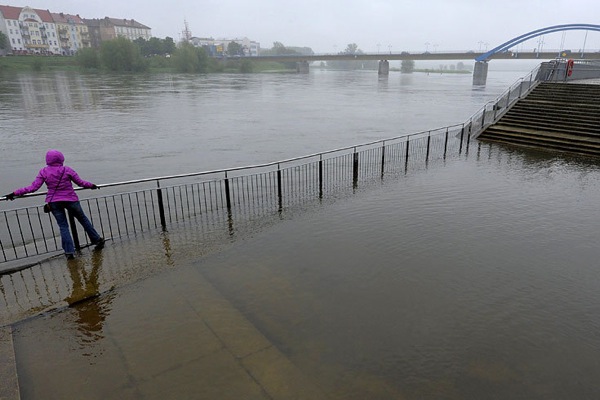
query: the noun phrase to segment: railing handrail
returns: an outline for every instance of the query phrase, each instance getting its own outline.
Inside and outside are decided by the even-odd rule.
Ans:
[[[539,70],[540,66],[538,64],[528,75],[520,78],[494,100],[488,101],[465,122],[412,133],[404,134],[389,138],[381,139],[369,142],[347,146],[316,153],[266,163],[221,169],[180,174],[138,179],[118,182],[114,182],[102,184],[97,184],[98,188],[104,188],[151,182],[158,182],[174,179],[206,175],[225,174],[229,172],[262,168],[278,165],[329,154],[372,145],[405,138],[409,138],[430,133],[436,131],[441,131],[467,125],[472,123],[474,118],[484,112],[489,104],[497,104],[506,94],[511,92],[516,86],[522,84],[525,78],[532,77]],[[47,195],[47,191],[26,194],[19,197],[34,197]],[[1,196],[0,201],[7,201],[7,197]],[[77,191],[86,189],[78,187],[73,189]]]
[[[324,155],[372,145],[400,139],[414,137],[437,131],[464,126],[464,123],[460,124],[455,124],[428,130],[399,135],[394,137],[362,143],[310,154],[266,163],[227,168],[189,173],[146,178],[118,182],[114,182],[103,184],[97,184],[97,188],[103,188],[143,183],[152,182],[157,182],[174,179],[206,175],[211,175],[236,171],[250,169],[263,168],[292,162]],[[21,198],[41,196],[46,195],[48,191],[24,194]],[[87,188],[78,187],[73,190],[86,190]],[[7,201],[6,197],[0,197],[0,201]]]

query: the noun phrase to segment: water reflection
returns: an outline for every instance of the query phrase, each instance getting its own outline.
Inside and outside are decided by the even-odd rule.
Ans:
[[[89,271],[85,268],[88,266],[84,259],[78,258],[68,261],[68,268],[72,284],[72,289],[70,295],[64,299],[74,311],[75,322],[79,335],[76,336],[82,349],[86,348],[92,344],[104,338],[103,327],[105,321],[111,310],[111,304],[114,296],[112,292],[102,297],[100,292],[99,277],[102,267],[103,255],[101,250],[96,250],[92,252],[91,261],[91,270]]]
[[[23,111],[31,115],[44,115],[54,112],[62,112],[85,109],[96,103],[97,99],[79,74],[73,75],[61,72],[41,76],[29,74],[19,74],[15,78],[21,93],[21,98]]]
[[[166,258],[166,262],[169,267],[173,267],[175,264],[173,258],[173,252],[169,235],[168,231],[162,231],[161,234],[161,238],[164,250],[164,253]]]

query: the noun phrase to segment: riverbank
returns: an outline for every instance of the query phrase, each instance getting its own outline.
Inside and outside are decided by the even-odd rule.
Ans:
[[[38,56],[28,55],[26,56],[6,56],[0,57],[0,72],[37,71],[81,71],[85,70],[79,64],[77,57],[57,56]],[[213,60],[215,64],[212,72],[221,73],[228,73],[251,72],[255,73],[284,72],[295,72],[294,68],[287,68],[285,64],[276,62],[250,62],[250,68],[242,64],[248,59],[231,59],[224,62]],[[145,73],[176,73],[178,72],[171,58],[159,57],[148,57],[149,67]]]
[[[0,72],[20,71],[61,70],[79,70],[80,68],[75,57],[51,56],[4,56],[0,58]]]

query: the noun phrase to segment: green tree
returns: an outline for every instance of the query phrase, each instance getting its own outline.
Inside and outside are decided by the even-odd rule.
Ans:
[[[100,58],[102,65],[110,71],[121,72],[137,72],[147,70],[148,66],[141,54],[140,47],[136,44],[123,37],[118,37],[115,39],[103,42],[100,49]]]
[[[165,37],[163,44],[163,49],[166,55],[167,54],[172,54],[176,51],[177,47],[172,37]]]
[[[414,70],[415,64],[414,60],[402,60],[401,65],[401,69],[400,69],[402,73],[412,73]]]
[[[356,54],[359,52],[358,45],[355,43],[351,43],[350,45],[349,43],[343,53],[344,54]]]
[[[165,54],[164,47],[164,40],[155,37],[151,37],[148,41],[147,46],[148,55],[163,55]]]
[[[140,48],[140,52],[142,56],[147,56],[149,53],[150,55],[149,50],[148,42],[145,38],[140,37],[132,41]]]
[[[196,47],[187,42],[183,42],[173,55],[173,62],[177,71],[184,73],[204,73],[208,72],[209,58],[206,52],[203,48]]]
[[[88,69],[96,69],[100,68],[100,60],[99,55],[97,50],[93,48],[83,48],[78,51],[76,55],[76,61],[81,68]]]
[[[228,55],[232,56],[237,55],[243,55],[243,49],[242,45],[236,42],[232,41],[228,43],[227,50]]]

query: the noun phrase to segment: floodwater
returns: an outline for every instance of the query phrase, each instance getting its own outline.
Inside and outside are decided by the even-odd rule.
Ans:
[[[72,290],[63,301],[73,306],[12,325],[22,398],[170,398],[507,399],[599,398],[600,308],[597,229],[600,223],[600,164],[591,160],[555,156],[475,143],[466,155],[378,182],[331,202],[317,203],[284,213],[254,229],[249,228],[212,251],[198,255],[204,237],[188,225],[168,234],[111,243],[100,253],[84,253],[76,264],[53,261],[54,275],[64,276]],[[469,76],[393,76],[382,85],[375,74],[316,72],[308,76],[222,77],[208,79],[250,79],[254,100],[272,97],[285,111],[260,114],[273,119],[261,126],[269,138],[244,140],[229,153],[211,141],[197,148],[206,169],[278,159],[379,138],[461,122],[484,103],[495,89],[472,90]],[[199,114],[197,127],[181,134],[188,147],[173,143],[180,165],[169,156],[148,159],[148,175],[187,172],[194,159],[189,148],[195,132],[202,132]],[[231,128],[243,139],[251,113],[230,104],[237,99],[255,111],[261,107],[227,90],[221,95],[226,98],[207,119],[208,131],[218,143],[217,110],[230,117],[239,112],[244,123]],[[107,176],[122,180],[124,171],[142,177],[143,158],[120,167],[118,160],[134,152],[109,141],[100,158],[115,153],[110,165],[93,162]],[[114,288],[98,279],[104,269],[114,275],[125,264],[146,264],[153,276]],[[27,163],[10,153],[5,154],[21,170]],[[115,114],[113,130],[123,133],[121,117]],[[291,133],[301,131],[300,126],[308,127],[302,140]],[[206,99],[187,93],[197,106]],[[315,98],[297,98],[301,92],[315,94]],[[214,104],[219,104],[218,90],[212,88]],[[57,124],[47,113],[42,119]],[[75,305],[79,298],[93,298]],[[192,107],[181,101],[180,108]]]
[[[75,73],[34,74],[26,73],[4,77],[0,97],[0,113],[2,144],[0,151],[0,193],[7,193],[32,181],[39,168],[45,165],[45,152],[50,148],[59,148],[65,155],[67,164],[75,168],[83,178],[99,184],[265,163],[464,122],[488,101],[496,98],[513,83],[532,69],[530,64],[515,71],[490,71],[488,86],[483,89],[474,88],[469,74],[401,74],[393,71],[387,78],[379,78],[374,71],[341,72],[313,69],[309,75],[285,74],[216,75],[201,76],[171,75],[98,76]]]

